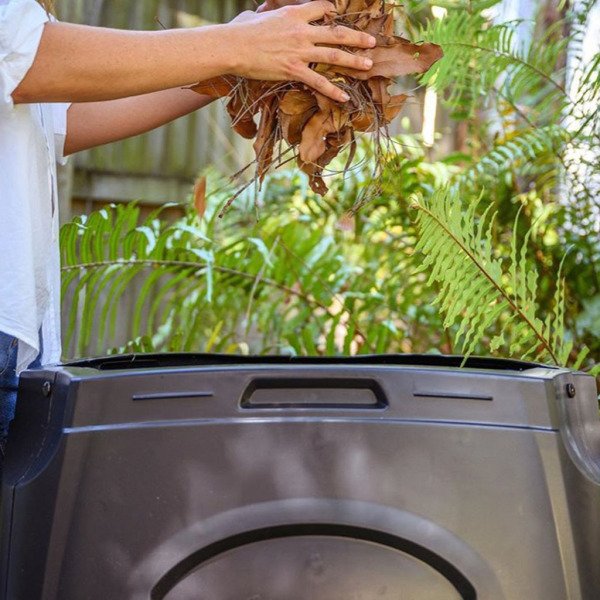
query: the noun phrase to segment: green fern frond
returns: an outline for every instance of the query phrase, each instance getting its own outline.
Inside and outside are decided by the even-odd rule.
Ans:
[[[538,273],[527,260],[527,235],[522,245],[518,244],[515,225],[510,258],[503,259],[495,255],[493,248],[492,231],[495,214],[489,209],[478,219],[476,214],[477,202],[473,203],[465,209],[456,191],[441,189],[428,200],[420,196],[414,199],[413,206],[417,211],[416,223],[420,238],[415,249],[424,257],[420,269],[429,273],[428,284],[436,283],[439,287],[436,301],[445,318],[444,327],[457,326],[456,339],[466,356],[473,352],[477,344],[493,326],[499,328],[490,345],[493,351],[508,346],[510,355],[517,355],[522,358],[549,361],[557,365],[566,365],[572,350],[572,345],[565,341],[564,313],[564,282],[559,271],[553,309],[544,322],[537,304]],[[586,357],[580,355],[578,363]]]
[[[569,95],[562,82],[564,69],[558,66],[567,46],[568,39],[555,39],[553,27],[541,39],[537,39],[525,51],[519,47],[516,35],[519,22],[511,22],[493,25],[479,12],[467,13],[460,10],[453,10],[443,19],[430,20],[425,28],[420,31],[419,37],[441,45],[445,54],[421,79],[425,83],[444,93],[447,104],[455,109],[459,106],[469,114],[478,102],[499,88],[508,102],[516,106],[525,95],[536,98],[534,105],[536,113],[541,115],[550,110],[557,115],[569,99]]]
[[[389,323],[382,315],[389,316],[381,289],[397,303],[395,288],[385,280],[378,283],[364,276],[364,268],[348,262],[343,252],[364,254],[366,263],[376,260],[368,257],[375,245],[349,244],[347,251],[340,241],[304,217],[289,219],[287,210],[255,225],[236,228],[227,223],[217,232],[210,221],[199,222],[193,214],[170,224],[153,215],[143,220],[136,205],[118,205],[81,218],[65,226],[61,234],[63,289],[66,323],[64,345],[70,356],[138,348],[177,351],[264,351],[323,352],[327,349],[372,352],[394,344]],[[335,231],[335,215],[330,215],[329,231]],[[405,262],[400,261],[397,268],[406,268]],[[213,230],[213,240],[206,235]]]
[[[526,170],[526,166],[546,155],[554,159],[560,154],[565,144],[570,140],[570,135],[564,128],[558,125],[548,125],[540,128],[529,128],[512,132],[502,138],[497,139],[494,147],[470,167],[459,174],[454,179],[454,183],[459,186],[474,185],[481,187],[488,181],[496,179],[502,174],[513,169]]]

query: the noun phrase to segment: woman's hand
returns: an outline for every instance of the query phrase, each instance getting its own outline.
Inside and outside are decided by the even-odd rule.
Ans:
[[[313,63],[324,63],[339,66],[346,66],[361,70],[369,70],[372,65],[370,60],[332,46],[371,48],[377,43],[372,36],[342,26],[316,26],[311,23],[335,12],[332,2],[318,0],[258,14],[250,11],[243,13],[226,26],[227,33],[223,42],[229,48],[233,66],[229,73],[252,79],[278,81],[301,81],[332,99],[343,102],[349,99],[347,95],[325,77],[310,69],[309,65]]]

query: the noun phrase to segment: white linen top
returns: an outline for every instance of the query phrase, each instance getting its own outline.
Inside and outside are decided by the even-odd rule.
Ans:
[[[0,0],[0,331],[19,339],[17,372],[28,366],[40,351],[40,331],[43,342],[42,364],[57,363],[61,354],[60,331],[60,263],[58,240],[58,208],[56,184],[56,161],[63,158],[68,104],[28,104],[14,105],[11,94],[23,79],[34,61],[45,23],[50,19],[44,9],[34,0]]]

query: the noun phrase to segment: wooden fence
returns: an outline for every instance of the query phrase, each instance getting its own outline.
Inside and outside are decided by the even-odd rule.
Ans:
[[[138,200],[145,204],[161,204],[167,202],[182,202],[189,195],[193,181],[201,169],[211,163],[226,173],[232,173],[248,162],[251,156],[251,147],[248,142],[231,133],[228,117],[221,103],[217,102],[211,106],[147,134],[79,154],[60,172],[61,212],[63,223],[74,214],[87,212],[108,201],[123,201]],[[209,22],[226,22],[240,12],[256,4],[250,0],[57,0],[58,18],[69,22],[139,30],[151,30],[160,27],[158,21],[166,27],[178,27],[194,21],[194,16]]]

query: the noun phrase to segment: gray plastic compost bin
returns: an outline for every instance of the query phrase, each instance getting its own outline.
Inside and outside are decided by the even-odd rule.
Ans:
[[[93,360],[24,374],[4,472],[2,507],[2,597],[8,600],[485,600],[596,600],[600,598],[600,426],[594,379],[582,374],[513,361],[472,359],[461,369],[459,358],[434,356],[379,356],[336,359],[186,355],[143,355]]]

